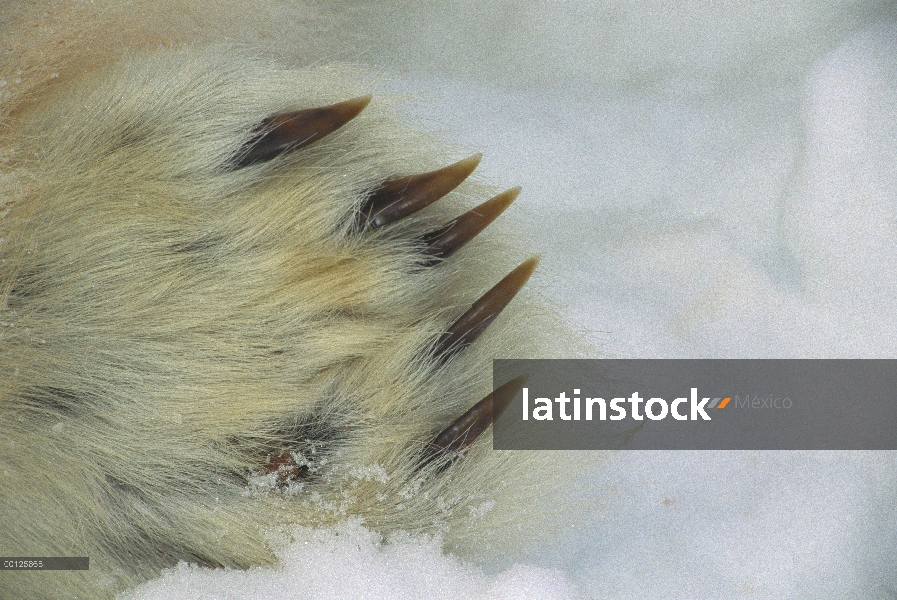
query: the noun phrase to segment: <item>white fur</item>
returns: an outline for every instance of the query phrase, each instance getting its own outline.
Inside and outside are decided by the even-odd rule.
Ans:
[[[438,431],[490,391],[492,356],[545,354],[551,347],[552,320],[524,293],[474,345],[443,364],[431,357],[432,344],[447,325],[526,254],[492,234],[470,243],[443,265],[421,270],[413,241],[492,191],[472,181],[420,214],[378,231],[353,231],[354,213],[368,193],[384,180],[443,166],[451,154],[399,121],[394,103],[379,97],[358,117],[322,141],[273,161],[236,170],[227,167],[268,115],[331,103],[364,94],[364,75],[346,66],[301,66],[270,51],[193,40],[182,49],[130,49],[111,56],[98,37],[73,52],[103,60],[61,78],[33,69],[30,93],[7,104],[3,206],[10,211],[0,224],[0,292],[2,297],[0,462],[6,475],[0,480],[0,556],[90,556],[88,572],[18,572],[0,580],[5,596],[34,597],[110,595],[181,561],[244,568],[274,560],[263,530],[277,524],[319,525],[359,514],[375,530],[439,531],[457,549],[495,534],[525,495],[546,473],[519,455],[488,452],[488,434],[443,473],[444,459],[417,471],[423,447]],[[310,464],[311,476],[284,486],[261,474],[266,460],[284,449]],[[502,510],[479,513],[502,494]]]

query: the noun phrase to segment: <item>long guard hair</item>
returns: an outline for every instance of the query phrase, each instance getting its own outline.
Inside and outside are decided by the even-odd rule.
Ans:
[[[512,202],[520,190],[499,191],[468,178],[480,156],[464,156],[407,125],[400,109],[387,97],[369,96],[364,73],[346,66],[302,65],[241,45],[208,40],[94,56],[88,41],[73,62],[28,62],[26,51],[16,55],[37,83],[3,106],[0,189],[0,556],[90,556],[90,571],[8,571],[0,574],[0,596],[7,598],[109,597],[183,560],[208,566],[246,568],[275,560],[265,531],[280,524],[325,525],[356,514],[377,531],[440,531],[458,549],[514,515],[514,502],[546,475],[532,457],[491,451],[492,402],[508,401],[491,393],[491,358],[543,356],[551,346],[553,319],[532,294],[513,299],[537,264],[499,223],[485,229]],[[495,519],[475,516],[498,502]]]

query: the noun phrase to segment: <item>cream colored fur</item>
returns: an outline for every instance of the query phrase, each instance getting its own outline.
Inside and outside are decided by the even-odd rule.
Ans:
[[[143,23],[148,6],[23,4],[6,10],[3,39],[11,61],[4,63],[0,201],[0,556],[90,556],[90,571],[0,572],[0,598],[106,598],[181,561],[242,568],[273,561],[265,531],[282,523],[327,524],[355,514],[377,530],[443,531],[451,548],[460,549],[487,541],[534,496],[535,483],[547,475],[533,455],[492,452],[488,433],[449,469],[414,471],[426,441],[491,390],[491,358],[551,355],[553,320],[526,289],[475,344],[441,366],[427,351],[450,322],[532,250],[516,248],[501,220],[444,264],[421,270],[412,239],[488,198],[495,190],[471,181],[420,214],[375,232],[352,232],[351,218],[368,192],[385,179],[434,169],[466,156],[409,127],[395,101],[377,95],[363,113],[340,130],[306,149],[237,171],[225,168],[263,118],[279,112],[327,104],[368,93],[372,77],[351,66],[323,66],[313,51],[303,60],[301,47],[248,39],[222,43],[243,19],[258,24],[259,12],[233,11],[216,21],[213,2],[191,12],[214,20],[195,30],[175,23],[158,39],[159,17]],[[260,472],[269,455],[285,448],[308,460],[311,477],[283,488]],[[271,2],[268,15],[284,7]]]

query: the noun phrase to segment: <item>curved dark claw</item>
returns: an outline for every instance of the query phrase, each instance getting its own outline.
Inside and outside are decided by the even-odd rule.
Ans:
[[[473,304],[470,309],[457,320],[452,325],[442,336],[437,343],[433,355],[445,358],[471,344],[488,326],[521,289],[537,266],[539,260],[534,257],[522,263]]]
[[[441,432],[430,445],[432,452],[449,452],[461,450],[471,445],[502,413],[522,388],[526,380],[526,375],[516,378],[504,384],[488,395]]]
[[[236,157],[233,168],[238,169],[260,162],[269,161],[283,153],[292,151],[306,146],[337,130],[360,113],[370,102],[372,96],[365,96],[326,106],[301,110],[268,117],[256,128],[258,134],[244,146],[242,152]]]
[[[446,195],[461,183],[475,170],[481,159],[482,154],[476,154],[454,164],[431,172],[399,178],[384,183],[371,194],[362,207],[359,219],[359,226],[382,227],[407,216],[425,207]]]
[[[419,469],[425,466],[438,456],[463,450],[475,442],[493,423],[503,412],[522,388],[526,380],[526,375],[516,378],[502,385],[468,410],[436,436],[432,442],[428,445],[420,462]]]
[[[516,186],[494,197],[438,229],[424,236],[422,240],[426,245],[422,253],[431,258],[427,264],[432,264],[451,255],[459,248],[476,236],[501,214],[519,195],[521,188]]]

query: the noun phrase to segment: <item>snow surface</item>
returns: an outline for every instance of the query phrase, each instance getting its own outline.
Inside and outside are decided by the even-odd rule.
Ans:
[[[401,537],[387,545],[375,534],[353,521],[331,530],[294,529],[291,533],[292,542],[280,553],[285,567],[277,570],[266,569],[215,571],[182,563],[156,580],[140,587],[139,594],[122,596],[126,598],[243,600],[249,598],[300,598],[333,599],[356,598],[379,599],[488,600],[532,598],[531,591],[538,588],[540,598],[562,600],[578,597],[562,574],[556,571],[530,567],[516,567],[489,578],[475,567],[443,554],[438,540],[426,537]]]
[[[506,217],[520,219],[544,259],[540,271],[576,321],[591,331],[597,355],[655,358],[684,357],[893,357],[897,348],[897,13],[891,3],[720,2],[705,10],[695,3],[570,1],[527,3],[527,8],[493,0],[453,8],[446,3],[375,2],[380,19],[361,24],[375,40],[360,57],[383,71],[387,87],[420,94],[434,122],[458,142],[485,153],[480,171],[498,185],[523,185],[524,193]],[[408,537],[384,542],[354,521],[335,531],[294,530],[295,542],[284,545],[281,570],[213,571],[182,565],[130,593],[127,598],[638,598],[872,599],[897,597],[897,454],[889,452],[621,452],[596,460],[593,470],[579,473],[567,494],[571,526],[554,531],[548,543],[519,548],[511,563],[471,564],[440,551],[438,540]]]

